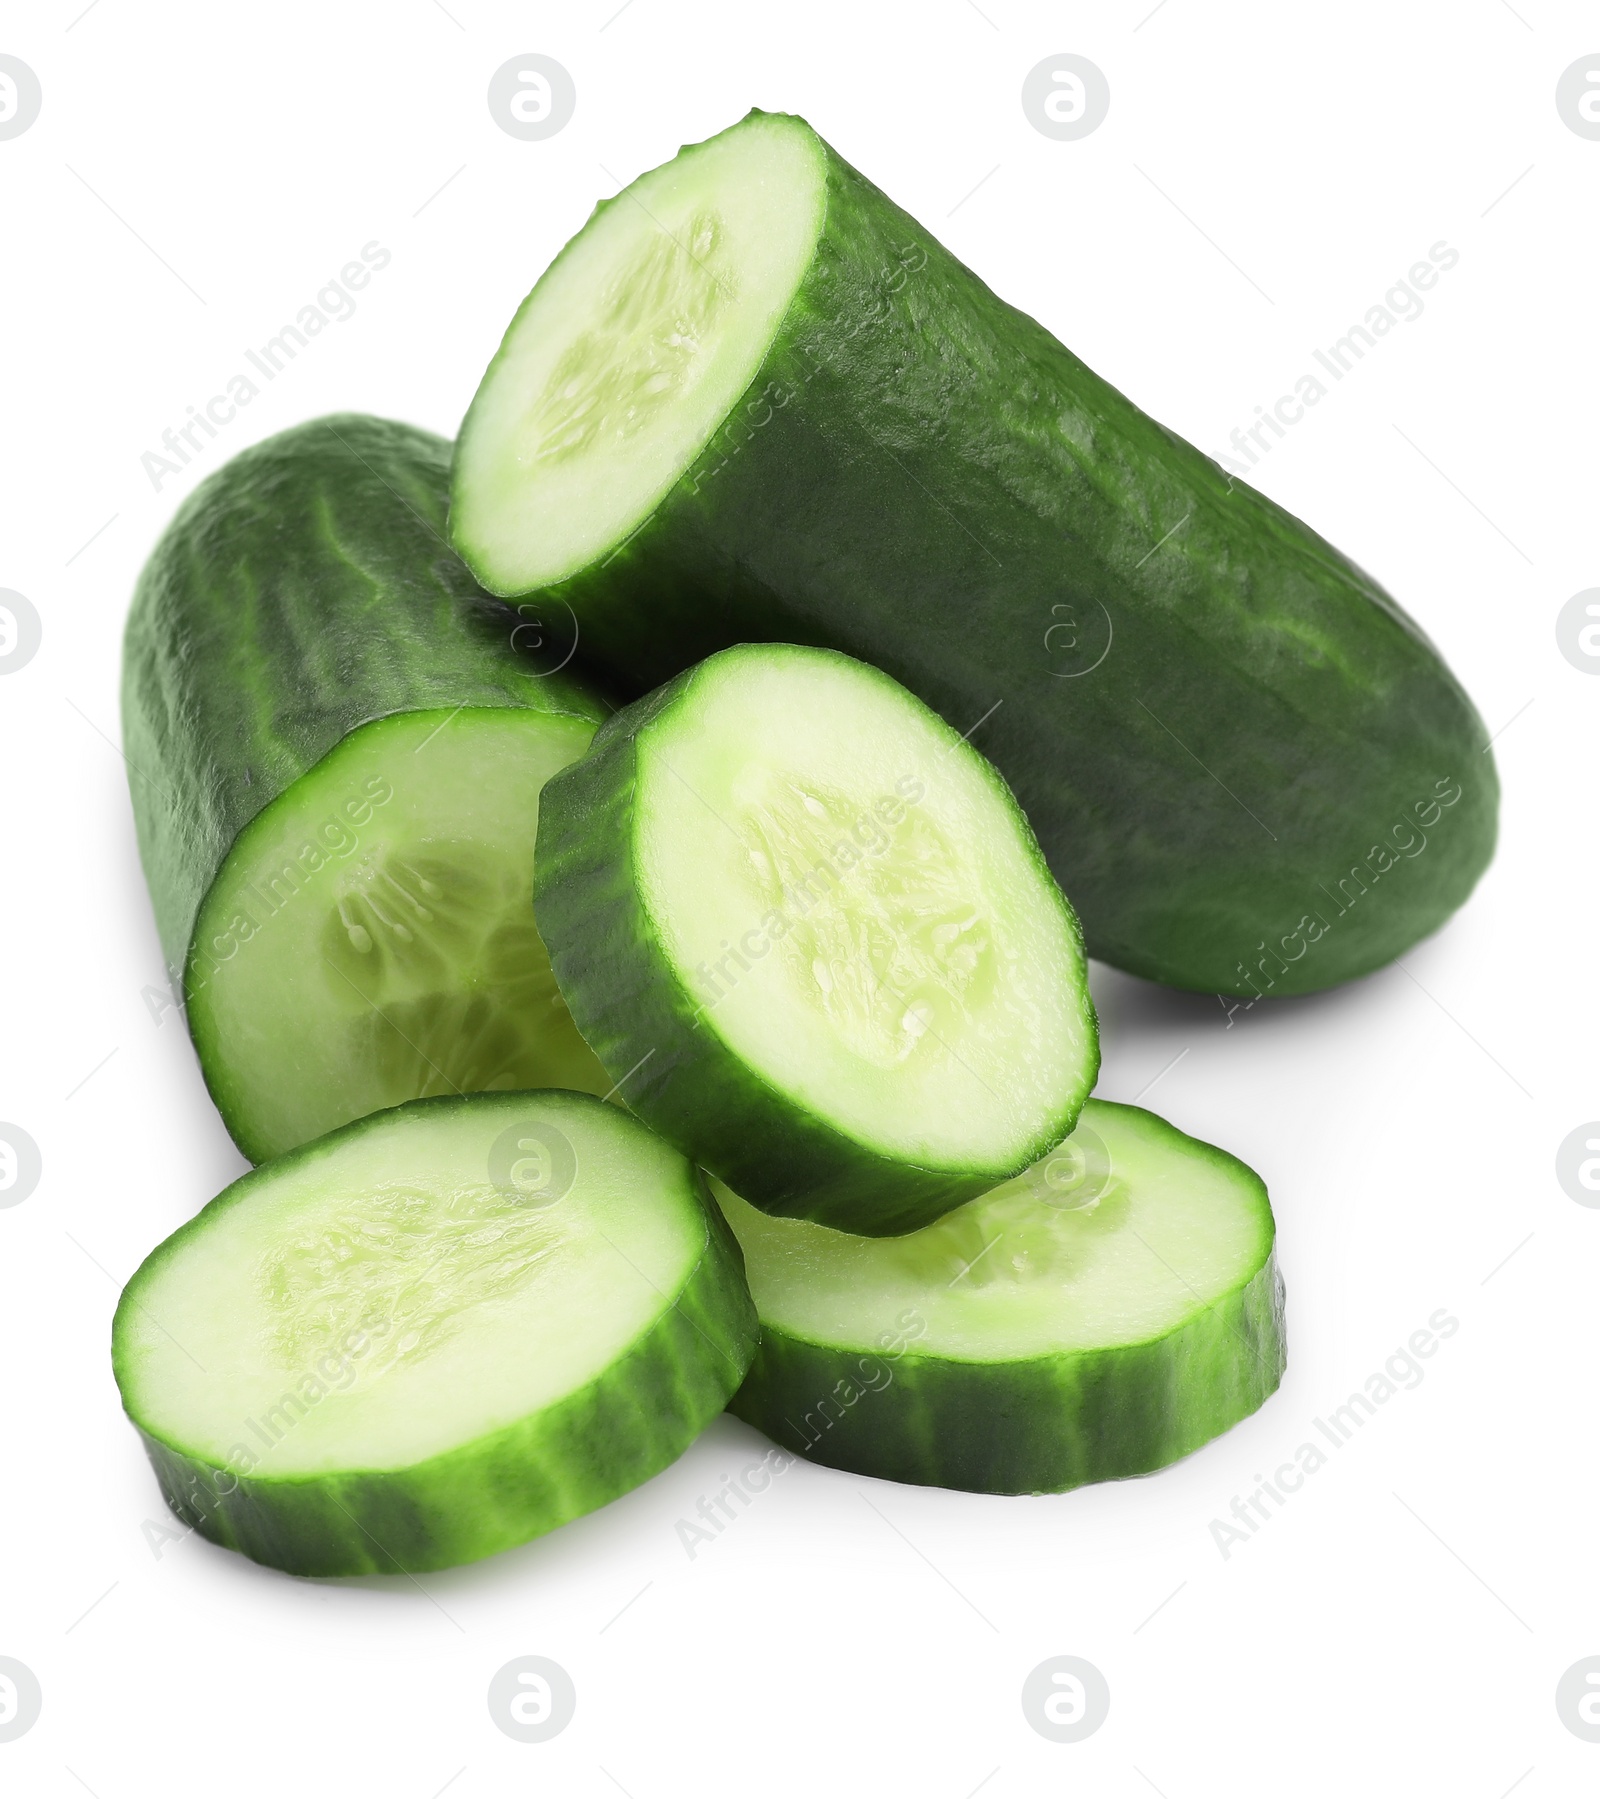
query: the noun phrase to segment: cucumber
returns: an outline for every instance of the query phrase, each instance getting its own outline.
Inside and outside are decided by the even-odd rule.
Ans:
[[[167,1501],[185,1525],[257,1561],[301,1575],[415,1572],[478,1559],[541,1534],[628,1491],[674,1460],[733,1392],[750,1359],[756,1326],[737,1247],[693,1166],[619,1109],[584,1094],[550,1092],[417,1100],[342,1128],[242,1177],[150,1255],[129,1282],[114,1317],[113,1365],[126,1412],[141,1434]]]
[[[543,276],[516,316],[473,401],[457,445],[450,514],[453,540],[486,589],[569,603],[592,651],[637,693],[723,645],[761,639],[826,644],[882,666],[964,732],[983,719],[981,745],[1010,783],[1082,917],[1091,953],[1131,972],[1192,989],[1234,994],[1311,992],[1376,968],[1437,927],[1467,896],[1493,852],[1498,786],[1479,715],[1425,636],[1378,584],[1304,525],[1148,417],[1028,317],[1004,303],[797,118],[756,113],[606,201]]]
[[[872,1235],[911,1231],[1028,1166],[1069,1132],[1098,1071],[1098,1040],[1080,932],[1013,798],[991,766],[933,713],[883,673],[830,650],[766,644],[721,652],[608,720],[584,757],[553,777],[543,796],[534,878],[536,918],[577,1026],[641,1119],[762,1208]]]
[[[713,1180],[712,1188],[741,1243],[763,1333],[753,1365],[729,1408],[788,1450],[829,1465],[885,1479],[995,1493],[1061,1492],[1081,1484],[1148,1473],[1181,1458],[1257,1409],[1278,1386],[1285,1364],[1282,1285],[1275,1265],[1273,1217],[1263,1182],[1241,1162],[1141,1109],[1091,1099],[1075,1132],[1050,1158],[922,1231],[884,1243],[762,1213]]]
[[[540,791],[547,777],[582,753],[607,707],[596,692],[531,652],[542,634],[531,610],[520,621],[476,587],[443,538],[450,446],[431,434],[379,419],[344,414],[299,426],[243,452],[202,484],[179,509],[140,576],[125,637],[123,727],[139,843],[163,944],[212,1096],[242,1152],[260,1162],[360,1115],[415,1097],[468,1090],[562,1086],[605,1092],[611,1084],[570,1023],[532,920],[530,871]]]

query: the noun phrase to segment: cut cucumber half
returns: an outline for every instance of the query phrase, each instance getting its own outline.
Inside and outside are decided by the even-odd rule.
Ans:
[[[831,651],[772,644],[728,649],[617,715],[545,790],[536,852],[535,911],[572,1016],[634,1112],[762,1208],[872,1235],[911,1231],[1029,1165],[1069,1132],[1098,1069],[1098,1043],[1078,925],[1005,784],[977,752],[887,675]]]
[[[343,414],[295,428],[243,452],[203,483],[179,510],[142,572],[127,630],[123,723],[140,846],[158,921],[210,1091],[241,1150],[259,1162],[364,1114],[422,1095],[560,1085],[603,1093],[611,1084],[567,1017],[532,918],[532,860],[540,793],[547,777],[582,753],[607,705],[559,664],[546,612],[514,616],[478,589],[442,538],[449,448],[440,438],[383,420]]]
[[[1089,1100],[1074,1134],[1034,1168],[922,1230],[891,1241],[874,1241],[763,1213],[713,1180],[713,1190],[741,1243],[763,1331],[755,1362],[730,1408],[786,1448],[832,1466],[886,1479],[996,1493],[1050,1492],[1153,1471],[1186,1455],[1257,1409],[1278,1386],[1285,1364],[1282,1286],[1274,1258],[1274,1225],[1265,1185],[1245,1164],[1137,1107]]]
[[[645,192],[631,190],[602,206],[529,297],[507,336],[462,437],[455,530],[494,579],[491,590],[511,595],[566,578],[624,538],[678,480],[749,384],[810,260],[825,201],[816,153],[803,137],[776,127],[712,141],[695,164],[669,163]]]
[[[450,502],[452,541],[488,590],[572,608],[587,653],[635,697],[724,646],[758,640],[823,644],[882,667],[978,742],[1016,793],[1099,958],[1146,977],[1210,993],[1276,995],[1314,991],[1372,970],[1436,929],[1471,891],[1494,849],[1499,788],[1482,720],[1432,643],[1376,580],[1241,478],[1283,427],[1267,416],[1237,434],[1231,474],[1161,425],[985,284],[797,117],[756,112],[606,200],[518,309],[460,428]],[[1086,244],[1084,267],[1115,269],[1115,246]]]
[[[547,1092],[416,1101],[345,1127],[238,1180],[147,1259],[128,1284],[115,1316],[113,1350],[117,1383],[174,1512],[201,1535],[269,1565],[307,1576],[418,1571],[479,1559],[543,1533],[628,1491],[674,1460],[733,1392],[749,1361],[756,1326],[735,1243],[693,1166],[621,1110],[579,1093]]]

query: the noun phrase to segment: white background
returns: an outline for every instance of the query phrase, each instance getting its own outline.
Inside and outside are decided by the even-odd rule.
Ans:
[[[1263,1791],[1590,1794],[1600,1755],[1557,1720],[1556,1679],[1600,1646],[1594,1304],[1600,1221],[1556,1184],[1557,1144],[1600,1111],[1595,1064],[1595,729],[1600,685],[1558,655],[1553,619],[1568,596],[1595,583],[1599,146],[1564,127],[1553,102],[1559,72],[1600,45],[1595,8],[1546,0],[1314,4],[981,0],[764,6],[649,0],[519,8],[477,0],[215,6],[171,0],[11,1],[0,38],[43,82],[39,122],[0,148],[4,397],[0,584],[28,595],[45,621],[38,658],[0,683],[0,840],[5,852],[0,1114],[38,1138],[44,1179],[0,1220],[0,1647],[43,1681],[42,1721],[0,1754],[8,1792],[112,1798],[195,1784],[249,1794],[818,1793],[1213,1795]],[[512,309],[598,197],[756,105],[797,110],[967,261],[1160,419],[1215,454],[1441,238],[1460,264],[1262,463],[1257,482],[1378,574],[1442,646],[1498,738],[1506,801],[1500,854],[1466,911],[1397,966],[1339,993],[1236,1015],[1099,970],[1107,1097],[1146,1101],[1260,1168],[1276,1202],[1292,1329],[1288,1379],[1257,1417],[1159,1477],[1051,1498],[1005,1500],[885,1485],[801,1465],[691,1562],[673,1526],[762,1442],[723,1419],[673,1469],[604,1512],[482,1566],[416,1581],[296,1582],[194,1540],[160,1542],[161,1501],[112,1386],[106,1344],[117,1288],[147,1251],[243,1167],[208,1104],[180,1022],[143,993],[163,982],[116,743],[120,624],[141,558],[195,479],[246,443],[329,408],[370,408],[452,433]],[[393,264],[183,475],[154,491],[139,456],[208,399],[370,239]],[[1208,1528],[1441,1306],[1460,1331],[1289,1504],[1225,1561]],[[1110,1720],[1084,1744],[1053,1745],[1028,1728],[1018,1698],[1027,1671],[1061,1652],[1091,1659],[1111,1683]],[[490,1675],[523,1653],[555,1657],[577,1682],[576,1721],[548,1745],[511,1742],[486,1711]],[[548,142],[517,142],[487,112],[489,75],[525,50],[557,57],[577,81],[576,117]],[[1051,142],[1021,112],[1026,71],[1061,50],[1092,57],[1111,84],[1109,119],[1081,142]]]

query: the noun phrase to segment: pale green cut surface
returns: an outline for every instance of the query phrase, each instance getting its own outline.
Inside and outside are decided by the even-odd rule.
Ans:
[[[754,377],[809,262],[821,225],[825,191],[824,151],[798,119],[754,118],[648,173],[599,210],[544,274],[514,319],[461,428],[453,487],[452,532],[482,582],[496,592],[509,595],[559,582],[627,535],[651,511],[701,450]]]
[[[205,1215],[142,1276],[118,1360],[127,1408],[144,1430],[221,1468],[241,1443],[265,1476],[405,1468],[531,1416],[596,1378],[652,1326],[705,1251],[705,1222],[682,1157],[620,1116],[554,1109],[539,1095],[528,1095],[524,1115],[513,1105],[455,1109],[433,1119],[425,1108],[374,1121],[252,1177],[240,1199]],[[495,1143],[522,1118],[521,1154],[545,1170],[531,1184],[550,1188],[552,1126],[571,1141],[577,1171],[569,1192],[547,1204],[530,1204],[488,1174]]]
[[[758,1212],[713,1179],[710,1183],[744,1250],[750,1285],[762,1322],[811,1342],[870,1353],[898,1343],[910,1352],[984,1363],[1126,1346],[1160,1337],[1249,1280],[1270,1254],[1274,1229],[1264,1187],[1243,1164],[1136,1109],[1090,1099],[1073,1134],[1035,1167],[919,1231],[897,1238],[864,1238]]]
[[[261,1161],[360,1116],[415,1098],[459,1092],[565,1086],[604,1094],[612,1084],[578,1034],[556,987],[532,911],[532,870],[540,791],[550,776],[583,753],[594,728],[585,721],[509,707],[398,714],[360,727],[262,813],[242,834],[202,907],[190,966],[189,1014],[219,1106],[247,1154]]]
[[[707,663],[684,698],[640,734],[636,850],[641,896],[665,951],[711,1030],[776,1090],[881,1154],[936,1166],[1017,1166],[1051,1140],[1093,1076],[1094,1028],[1076,925],[999,776],[949,726],[883,674],[831,652],[770,645]]]

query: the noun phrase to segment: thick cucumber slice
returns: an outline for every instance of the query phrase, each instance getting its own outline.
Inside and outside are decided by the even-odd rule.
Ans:
[[[462,426],[452,491],[453,541],[490,591],[558,598],[579,616],[585,647],[641,692],[722,646],[759,639],[827,644],[885,668],[962,731],[985,718],[980,743],[1016,791],[1100,958],[1176,985],[1237,994],[1310,992],[1377,967],[1438,926],[1470,892],[1494,848],[1498,786],[1481,719],[1427,639],[1379,585],[1304,525],[1149,418],[1032,320],[1008,306],[797,119],[756,113],[608,200],[544,275],[515,318]]]
[[[1256,1410],[1278,1386],[1285,1363],[1281,1282],[1274,1263],[1274,1223],[1263,1182],[1238,1160],[1138,1108],[1089,1100],[1074,1135],[1035,1168],[920,1231],[885,1243],[763,1214],[714,1180],[713,1190],[741,1242],[763,1332],[755,1363],[730,1408],[785,1447],[826,1464],[882,1478],[996,1493],[1043,1492],[1150,1472],[1182,1457]]]
[[[180,509],[142,573],[127,631],[123,721],[141,853],[206,1080],[232,1134],[253,1161],[277,1154],[350,1119],[421,1095],[550,1085],[604,1092],[610,1083],[571,1025],[531,917],[532,852],[542,783],[584,750],[605,705],[555,664],[536,613],[518,620],[477,588],[442,539],[448,445],[408,426],[345,415],[299,427],[244,452],[204,483]]]
[[[1098,1069],[1098,1040],[1078,927],[1008,789],[982,757],[889,677],[831,651],[776,645],[728,649],[617,715],[545,790],[536,859],[536,913],[572,1016],[631,1107],[671,1141],[764,1208],[870,1234],[910,1231],[1028,1166],[1070,1130]]]
[[[175,1513],[212,1540],[291,1573],[325,1575],[428,1570],[483,1557],[547,1531],[626,1492],[675,1459],[733,1391],[748,1363],[756,1329],[737,1247],[692,1166],[633,1119],[585,1094],[549,1092],[419,1101],[350,1125],[238,1180],[150,1256],[130,1281],[115,1316],[113,1354],[119,1388]]]

